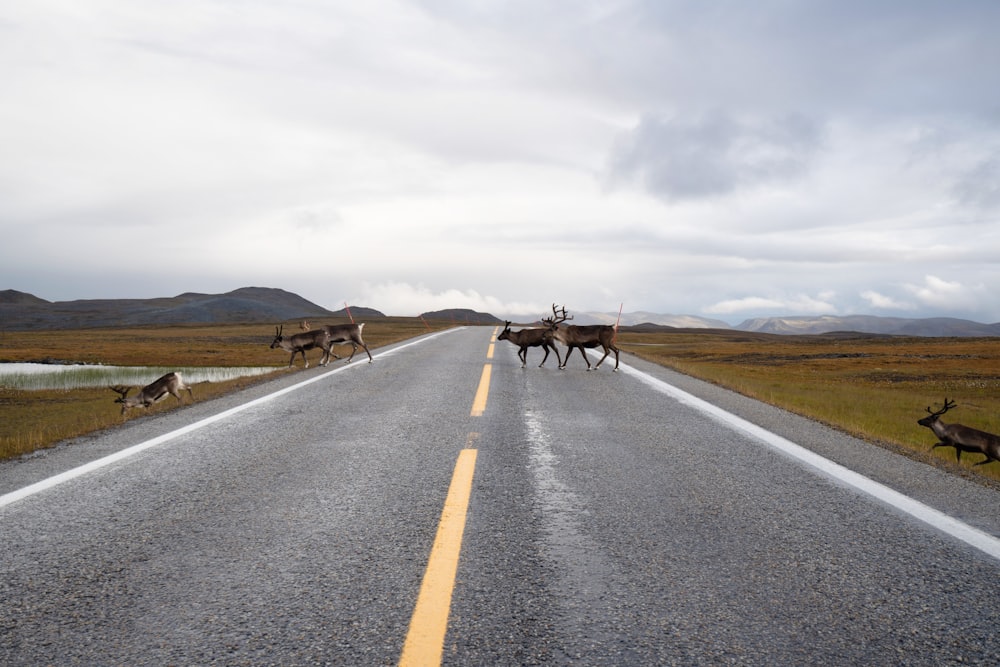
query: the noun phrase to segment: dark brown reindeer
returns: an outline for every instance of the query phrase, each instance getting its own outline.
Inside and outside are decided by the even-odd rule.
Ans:
[[[615,354],[615,366],[614,371],[618,371],[619,359],[619,350],[615,345],[616,330],[612,325],[563,325],[565,321],[574,319],[567,315],[565,307],[559,308],[553,303],[553,317],[541,320],[549,327],[555,340],[565,345],[568,349],[559,367],[563,370],[574,348],[579,349],[587,364],[588,370],[599,368],[612,350]],[[602,347],[605,354],[592,368],[584,348],[595,348]]]
[[[328,325],[321,326],[323,330],[328,334],[331,349],[331,353],[335,358],[339,359],[340,357],[332,352],[332,344],[348,343],[352,345],[352,353],[346,362],[350,363],[359,346],[363,348],[369,357],[370,364],[373,360],[369,350],[362,337],[362,330],[365,325],[364,323],[350,324]]]
[[[554,343],[553,336],[550,328],[528,328],[515,332],[510,330],[511,322],[505,321],[504,330],[497,336],[497,340],[508,340],[519,347],[518,356],[522,363],[522,368],[526,368],[526,356],[528,347],[542,347],[544,351],[544,356],[539,368],[543,367],[549,355],[550,348],[555,352],[560,366],[562,365],[558,350]]]
[[[289,367],[292,366],[296,355],[301,353],[305,368],[310,367],[304,352],[319,347],[324,353],[319,365],[324,366],[328,363],[332,353],[329,333],[323,328],[295,334],[288,337],[283,337],[283,325],[276,328],[276,335],[269,348],[274,349],[279,347],[291,353]]]
[[[114,402],[122,404],[121,414],[125,414],[129,408],[140,407],[147,408],[164,398],[169,394],[177,398],[179,402],[184,403],[179,391],[186,390],[193,401],[193,390],[184,383],[181,374],[176,372],[171,372],[164,375],[150,384],[142,388],[136,396],[129,398],[127,395],[131,387],[115,386],[108,387],[121,396]]]
[[[956,423],[946,424],[940,421],[939,417],[957,405],[946,398],[942,409],[933,412],[929,406],[925,409],[930,415],[917,421],[920,425],[931,429],[940,441],[931,448],[950,446],[956,448],[956,460],[960,462],[961,452],[984,454],[986,458],[974,465],[982,465],[995,461],[1000,461],[1000,438],[996,435]]]

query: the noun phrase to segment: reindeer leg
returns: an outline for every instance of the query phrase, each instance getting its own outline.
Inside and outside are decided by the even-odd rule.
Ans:
[[[609,348],[605,347],[604,350],[604,356],[599,360],[595,366],[595,370],[598,369],[603,362],[608,356],[610,352]]]
[[[543,345],[544,356],[542,362],[540,363],[539,368],[543,367],[546,360],[549,355],[549,350],[547,345]]]
[[[520,347],[518,352],[518,356],[522,363],[521,368],[526,368],[526,359],[527,347]]]

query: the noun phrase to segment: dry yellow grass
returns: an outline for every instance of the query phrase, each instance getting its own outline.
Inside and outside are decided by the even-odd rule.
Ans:
[[[224,367],[273,366],[277,372],[295,372],[286,369],[290,355],[285,350],[268,348],[274,337],[274,324],[152,327],[26,332],[5,332],[0,335],[0,362],[26,362],[48,360],[130,366]],[[69,439],[150,414],[174,409],[180,405],[172,396],[146,410],[135,409],[122,416],[114,394],[104,387],[61,391],[24,391],[0,388],[0,459],[15,457]],[[363,336],[370,350],[449,326],[447,322],[425,321],[415,318],[379,318],[366,323]],[[195,400],[204,400],[259,382],[272,375],[217,383],[201,383],[194,386]],[[314,349],[306,354],[313,366],[318,362],[321,353]],[[298,322],[285,322],[285,333],[299,332]],[[341,356],[350,352],[350,346],[338,345],[333,350]],[[336,320],[324,320],[323,324],[337,324]],[[301,369],[302,363],[298,356],[295,367]],[[186,402],[190,401],[186,393],[182,393]]]
[[[886,446],[966,475],[973,474],[1000,480],[1000,463],[972,467],[983,456],[963,454],[961,466],[954,466],[955,452],[952,448],[929,449],[937,440],[929,430],[916,423],[927,407],[941,404],[946,396],[959,404],[944,420],[1000,434],[1000,338],[911,338],[846,334],[815,336],[788,336],[685,330],[674,332],[642,333],[622,331],[617,341],[620,348],[648,360],[816,420],[866,440]]]

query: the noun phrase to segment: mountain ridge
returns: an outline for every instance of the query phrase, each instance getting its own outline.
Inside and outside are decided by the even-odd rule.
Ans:
[[[243,287],[223,294],[184,293],[176,296],[141,299],[97,299],[51,302],[31,294],[10,289],[0,291],[0,330],[63,329],[186,324],[285,322],[301,319],[386,317],[381,311],[359,306],[331,311],[283,289],[264,287]],[[956,318],[906,318],[859,315],[836,316],[830,315],[750,318],[734,326],[720,320],[691,315],[678,315],[637,311],[628,313],[606,312],[571,312],[573,324],[617,324],[623,327],[658,327],[689,330],[709,329],[771,334],[804,335],[845,332],[926,337],[1000,337],[1000,323],[987,324]],[[506,319],[465,308],[455,308],[422,313],[421,317],[472,325],[500,325]],[[518,316],[506,315],[522,326],[538,326],[539,316]]]

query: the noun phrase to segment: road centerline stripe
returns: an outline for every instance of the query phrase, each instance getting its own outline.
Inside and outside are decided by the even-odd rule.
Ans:
[[[430,555],[399,663],[400,667],[440,665],[460,552],[478,450],[466,448],[460,451],[443,509],[436,536]],[[469,443],[473,442],[479,434],[470,434]]]
[[[485,411],[489,390],[491,375],[492,364],[487,363],[484,366],[479,385],[473,401],[471,412],[471,416],[477,417],[482,415]]]

